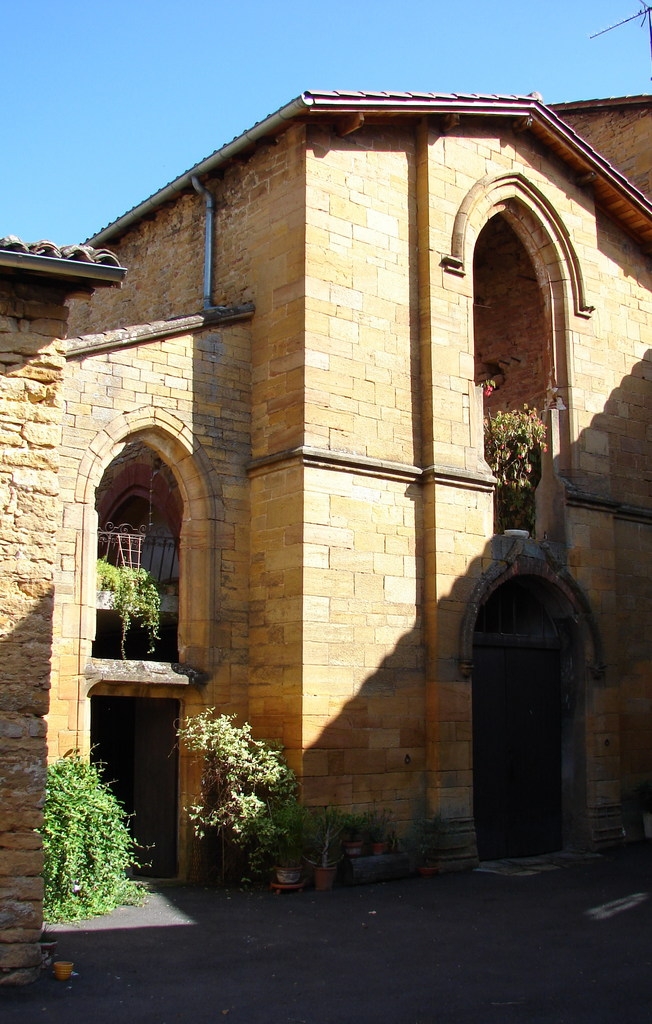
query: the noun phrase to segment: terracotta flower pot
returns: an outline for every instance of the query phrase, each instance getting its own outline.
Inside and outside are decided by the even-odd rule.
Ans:
[[[429,865],[418,866],[417,870],[420,876],[428,878],[436,876],[438,873],[438,867]]]
[[[372,855],[380,855],[385,853],[387,849],[387,844],[384,842],[373,842],[372,845]]]
[[[57,947],[57,941],[42,941],[39,943],[41,955],[42,968],[46,968],[52,965]]]
[[[314,866],[314,886],[316,891],[327,891],[332,890],[337,869],[337,866],[330,866],[328,867]]]

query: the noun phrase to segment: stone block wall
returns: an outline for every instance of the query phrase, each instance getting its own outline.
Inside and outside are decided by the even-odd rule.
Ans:
[[[63,360],[61,338],[65,333],[67,311],[64,305],[65,292],[61,287],[0,277],[0,562],[0,633],[2,637],[2,679],[0,683],[0,985],[25,983],[38,977],[40,966],[38,940],[42,925],[42,843],[39,835],[45,791],[46,715],[49,703],[56,532],[60,523],[59,486],[58,480],[62,406],[61,387]]]

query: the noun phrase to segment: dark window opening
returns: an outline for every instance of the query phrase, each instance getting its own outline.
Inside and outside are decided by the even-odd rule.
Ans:
[[[182,513],[182,503],[175,477],[167,465],[145,444],[133,442],[128,444],[107,469],[97,493],[96,506],[98,513],[98,557],[120,568],[145,569],[159,585],[161,604],[159,638],[150,652],[147,632],[133,619],[125,640],[125,659],[174,662],[179,660],[178,647],[179,541]],[[95,641],[92,648],[93,658],[121,659],[122,623],[110,597],[98,601]]]

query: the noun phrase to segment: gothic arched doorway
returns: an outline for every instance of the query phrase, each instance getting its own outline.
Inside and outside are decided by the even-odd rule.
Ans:
[[[480,860],[532,856],[562,848],[562,694],[560,660],[561,643],[557,628],[529,579],[521,577],[499,586],[479,609],[473,640],[473,782],[475,826]]]

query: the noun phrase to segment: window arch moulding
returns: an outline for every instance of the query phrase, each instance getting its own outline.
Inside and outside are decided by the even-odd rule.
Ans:
[[[522,174],[509,172],[495,177],[480,179],[467,193],[456,214],[452,233],[450,254],[442,256],[441,265],[445,271],[460,276],[466,276],[467,254],[471,254],[480,230],[496,212],[506,217],[532,255],[536,252],[545,263],[550,281],[566,277],[570,284],[573,312],[578,317],[589,319],[596,308],[587,302],[581,265],[567,228],[559,214],[544,194]]]
[[[203,623],[194,621],[191,612],[191,595],[196,596],[198,581],[202,580],[204,617],[208,623],[215,623],[215,587],[211,584],[220,572],[206,572],[207,554],[219,555],[220,488],[217,475],[205,451],[195,440],[188,425],[171,413],[146,407],[116,416],[92,439],[80,462],[74,494],[76,505],[81,506],[82,536],[81,540],[79,586],[82,607],[87,607],[91,618],[95,608],[95,563],[97,556],[97,514],[95,510],[95,494],[106,468],[128,442],[137,440],[146,444],[164,459],[176,477],[183,503],[181,534],[181,552],[185,562],[179,592],[180,653],[183,660],[196,661],[198,648],[205,647]]]

